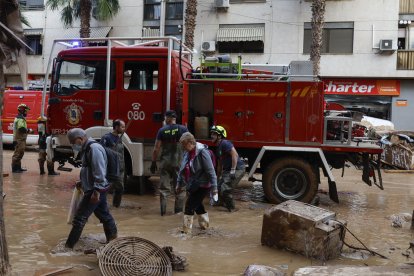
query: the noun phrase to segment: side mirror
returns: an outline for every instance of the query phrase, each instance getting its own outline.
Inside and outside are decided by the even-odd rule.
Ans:
[[[57,94],[59,94],[61,91],[61,84],[59,83],[57,83],[53,85],[53,92]]]

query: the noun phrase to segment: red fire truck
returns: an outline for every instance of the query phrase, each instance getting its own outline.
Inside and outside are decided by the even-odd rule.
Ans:
[[[175,109],[179,115],[178,121],[186,125],[199,141],[209,144],[209,129],[214,123],[223,126],[240,154],[248,163],[248,176],[251,181],[261,173],[264,192],[270,202],[277,203],[290,199],[310,202],[316,194],[321,177],[320,172],[328,179],[330,198],[338,203],[335,179],[330,169],[343,169],[348,161],[360,169],[363,181],[369,185],[374,184],[383,189],[381,176],[377,159],[382,150],[377,145],[353,140],[352,134],[352,117],[345,115],[343,111],[324,111],[323,83],[312,78],[290,74],[277,75],[266,72],[242,70],[240,65],[225,59],[221,60],[209,59],[193,71],[190,61],[190,51],[184,46],[177,50],[178,40],[172,37],[162,38],[122,38],[139,43],[131,45],[124,44],[120,38],[102,38],[98,41],[106,41],[107,46],[66,49],[59,52],[53,63],[48,113],[48,129],[52,136],[48,148],[49,155],[62,164],[73,161],[72,151],[65,135],[69,129],[76,127],[85,128],[90,136],[96,139],[109,132],[112,120],[119,118],[127,122],[128,128],[123,140],[126,152],[125,156],[128,175],[136,177],[136,187],[141,192],[144,179],[151,176],[149,169],[156,131],[163,125],[163,113],[169,109]],[[328,138],[329,126],[333,123],[340,127],[335,139]],[[71,42],[65,41],[67,47]]]
[[[26,118],[28,128],[31,128],[34,132],[33,134],[29,134],[26,141],[27,145],[36,145],[38,142],[38,136],[37,129],[38,117],[41,115],[42,91],[13,90],[6,90],[3,95],[3,115],[1,119],[2,131],[2,138],[4,144],[13,144],[13,126],[14,120],[17,115],[17,108],[19,104],[23,103],[27,105],[30,109]],[[46,101],[48,98],[48,94],[46,94]]]

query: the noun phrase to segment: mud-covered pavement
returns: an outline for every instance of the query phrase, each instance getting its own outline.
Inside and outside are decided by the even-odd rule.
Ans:
[[[141,196],[128,194],[124,196],[121,208],[110,208],[118,226],[119,236],[136,236],[150,240],[160,246],[173,246],[175,253],[186,257],[189,264],[186,272],[174,272],[178,275],[241,275],[249,264],[258,264],[276,267],[289,274],[301,267],[313,265],[324,265],[321,261],[311,260],[294,253],[265,247],[260,244],[262,217],[264,210],[272,206],[264,202],[259,183],[251,184],[243,181],[241,188],[236,193],[236,203],[240,210],[234,213],[225,212],[216,207],[208,206],[211,228],[206,231],[200,231],[196,219],[193,237],[182,236],[179,231],[182,221],[182,215],[172,215],[173,199],[169,203],[167,216],[161,217],[159,213],[159,199],[154,193]],[[66,223],[67,213],[74,183],[78,176],[78,168],[71,172],[61,172],[60,176],[40,176],[37,167],[37,152],[29,151],[24,155],[23,166],[28,168],[28,172],[21,174],[11,174],[4,178],[4,190],[7,194],[4,207],[7,239],[11,264],[14,275],[37,275],[61,268],[74,266],[65,275],[100,275],[96,255],[84,255],[82,250],[102,246],[105,239],[102,228],[97,218],[92,216],[84,229],[83,236],[74,252],[66,251],[63,246],[71,226]],[[410,222],[405,222],[402,215],[397,222],[401,223],[401,228],[391,227],[390,215],[406,213],[410,216],[414,208],[414,174],[397,174],[383,173],[385,191],[367,186],[361,182],[361,172],[354,169],[347,169],[344,178],[340,178],[340,171],[335,173],[338,185],[340,204],[332,203],[324,192],[319,193],[320,201],[319,207],[334,211],[339,219],[347,221],[349,229],[368,247],[389,258],[385,259],[365,253],[355,252],[345,247],[343,256],[335,260],[328,261],[325,265],[391,266],[414,262],[414,254],[404,256],[414,233],[410,228]],[[5,173],[10,172],[11,151],[4,150],[4,163]],[[358,247],[363,247],[347,232],[346,242]],[[327,191],[327,185],[324,181],[320,188]]]

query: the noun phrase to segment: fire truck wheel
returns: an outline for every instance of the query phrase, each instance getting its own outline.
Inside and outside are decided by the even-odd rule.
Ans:
[[[317,176],[309,163],[302,159],[291,157],[279,159],[270,164],[265,170],[263,178],[263,187],[266,198],[272,203],[278,204],[287,200],[295,200],[309,203],[313,199],[317,192],[318,186]]]

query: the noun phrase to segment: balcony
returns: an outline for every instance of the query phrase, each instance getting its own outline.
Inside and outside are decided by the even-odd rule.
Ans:
[[[414,50],[398,50],[397,55],[397,70],[414,70]]]
[[[399,0],[399,14],[414,14],[414,0]]]

